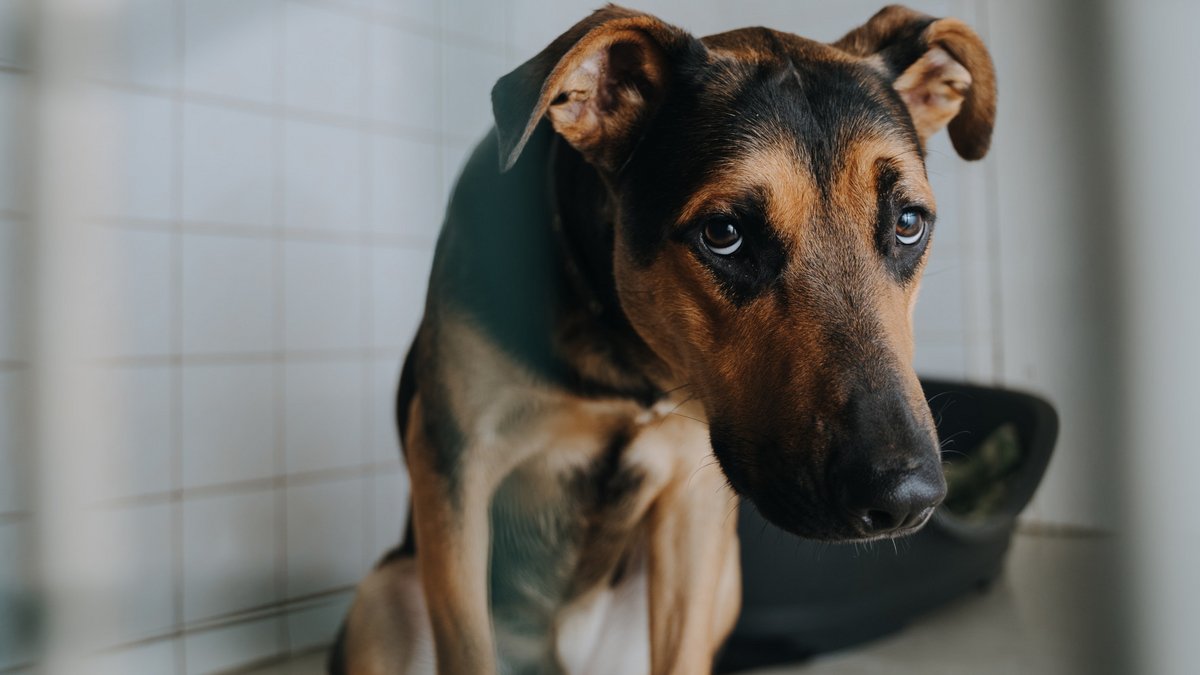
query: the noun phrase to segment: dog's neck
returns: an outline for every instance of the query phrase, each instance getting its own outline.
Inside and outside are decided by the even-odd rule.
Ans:
[[[596,378],[631,392],[648,404],[661,397],[660,387],[654,383],[663,365],[637,333],[621,306],[613,270],[616,218],[611,194],[598,172],[576,151],[555,135],[548,154],[547,194],[551,201],[551,228],[561,250],[560,256],[572,297],[566,305],[568,317],[559,336],[567,352],[577,354],[580,358],[571,359],[585,377]]]
[[[585,397],[629,398],[651,406],[671,382],[662,376],[663,362],[645,345],[621,307],[613,274],[614,227],[610,193],[595,170],[565,143],[555,143],[556,137],[547,122],[532,135],[519,161],[505,173],[497,167],[498,142],[494,132],[473,152],[452,194],[431,275],[426,323],[433,328],[444,317],[459,312],[506,354],[541,380]],[[430,327],[422,332],[432,335],[438,332]]]
[[[556,136],[550,150],[547,194],[551,199],[552,229],[560,249],[565,273],[571,284],[571,291],[582,306],[599,321],[621,331],[632,329],[620,305],[612,269],[615,219],[607,190],[597,172],[572,148]]]

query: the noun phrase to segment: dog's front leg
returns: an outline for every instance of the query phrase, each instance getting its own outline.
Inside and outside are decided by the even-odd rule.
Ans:
[[[412,488],[413,524],[416,531],[417,558],[435,645],[437,672],[441,675],[493,675],[496,671],[496,658],[488,601],[488,563],[490,540],[488,508],[493,484],[469,461],[462,461],[450,472],[435,464],[436,452],[423,432],[423,423],[411,426],[406,448]],[[413,419],[422,420],[419,399],[414,404]]]
[[[710,456],[697,457],[696,465],[682,465],[677,476],[663,491],[651,509],[649,524],[649,587],[651,671],[653,675],[690,675],[710,673],[716,651],[732,627],[740,605],[740,575],[736,529],[736,500],[722,473]]]

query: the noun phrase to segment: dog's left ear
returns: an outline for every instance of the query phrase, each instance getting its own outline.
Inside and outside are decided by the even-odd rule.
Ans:
[[[996,83],[992,60],[978,35],[964,23],[954,18],[935,19],[898,5],[892,5],[881,10],[866,23],[850,32],[833,45],[845,51],[863,57],[878,56],[893,79],[893,84],[907,106],[922,144],[935,133],[948,125],[952,143],[960,156],[968,160],[981,159],[989,149],[996,112]]]
[[[499,144],[501,170],[510,169],[542,118],[548,115],[555,130],[595,166],[612,171],[619,167],[632,149],[640,129],[656,109],[671,75],[669,64],[684,49],[704,49],[691,35],[654,17],[609,4],[578,23],[533,58],[499,80],[492,90],[492,102]]]

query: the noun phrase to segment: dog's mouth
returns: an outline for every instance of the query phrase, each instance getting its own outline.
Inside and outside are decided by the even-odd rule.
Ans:
[[[887,539],[896,539],[909,536],[921,530],[929,521],[936,510],[936,505],[926,506],[900,523],[887,522],[887,516],[852,514],[835,504],[813,500],[782,499],[776,490],[768,490],[765,495],[755,490],[740,489],[732,479],[731,482],[738,494],[750,501],[765,519],[781,529],[802,538],[833,543],[863,543]]]
[[[731,486],[741,496],[749,500],[768,521],[786,531],[807,539],[831,542],[864,542],[905,537],[914,534],[926,525],[945,496],[946,484],[938,462],[916,464],[915,468],[900,472],[886,472],[867,470],[818,471],[819,478],[797,477],[797,467],[763,466],[749,459],[745,452],[735,453],[731,447],[721,442],[719,436],[713,442],[714,453]]]
[[[843,543],[860,542],[868,542],[886,539],[893,539],[902,538],[914,534],[923,528],[932,517],[936,509],[936,506],[929,506],[913,515],[904,523],[896,527],[888,529],[882,529],[870,522],[865,522],[860,519],[851,518],[852,528],[856,534],[852,537],[842,540]]]

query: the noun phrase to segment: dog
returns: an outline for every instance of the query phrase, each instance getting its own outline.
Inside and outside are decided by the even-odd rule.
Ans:
[[[992,62],[980,38],[965,24],[890,5],[832,45],[758,27],[698,39],[652,16],[608,4],[583,20],[494,85],[494,128],[475,150],[456,185],[438,242],[423,320],[402,370],[395,410],[413,496],[408,537],[361,584],[328,663],[332,673],[655,673],[708,673],[740,610],[740,574],[735,510],[745,497],[772,522],[797,535],[831,541],[862,541],[909,534],[922,526],[946,493],[935,427],[913,369],[912,311],[934,229],[935,205],[924,167],[926,141],[944,127],[960,157],[979,160],[989,148],[997,98]]]

